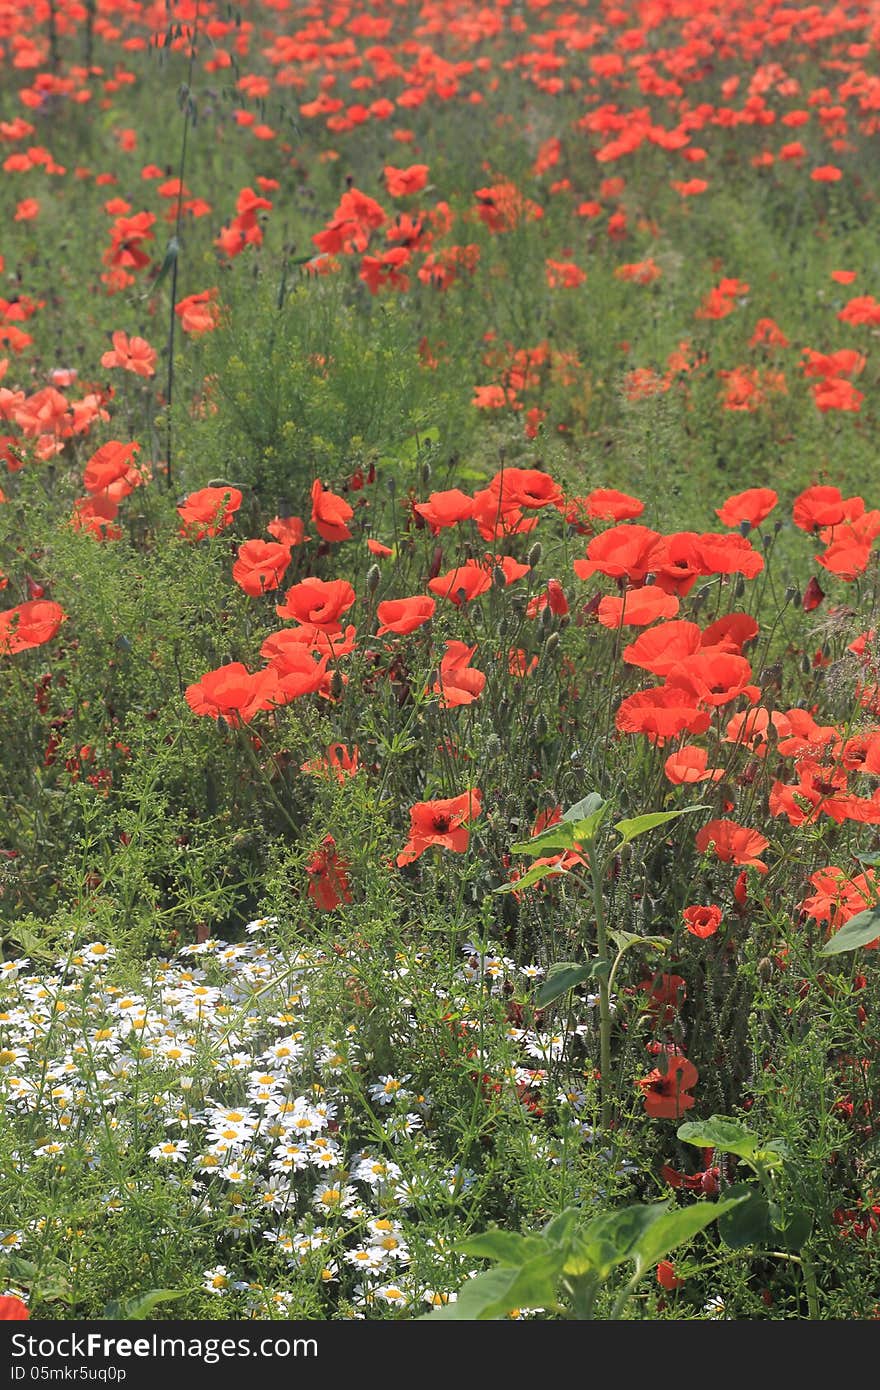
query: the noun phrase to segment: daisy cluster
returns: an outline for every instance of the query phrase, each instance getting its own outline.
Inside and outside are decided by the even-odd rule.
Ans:
[[[339,963],[316,948],[289,954],[267,942],[275,918],[251,923],[241,944],[212,939],[148,964],[136,990],[115,983],[114,948],[99,941],[73,946],[47,973],[34,974],[26,957],[3,965],[0,977],[0,1099],[13,1133],[19,1175],[53,1178],[78,1172],[134,1175],[146,1163],[156,1165],[192,1220],[222,1243],[222,1261],[204,1269],[202,1290],[250,1316],[296,1316],[294,1286],[304,1278],[322,1289],[325,1303],[352,1317],[394,1306],[413,1312],[448,1300],[469,1270],[423,1222],[441,1200],[447,1208],[472,1186],[475,1174],[440,1162],[431,1133],[431,1101],[408,1075],[379,1072],[350,1030],[328,1041],[309,1008],[318,975]],[[507,1028],[498,1043],[521,1050],[523,1066],[512,1065],[500,1076],[513,1097],[533,1096],[548,1077],[542,1063],[559,1055],[565,1039]],[[499,995],[516,973],[512,960],[467,946],[455,1004],[473,1004],[477,990]],[[0,1231],[0,1251],[34,1258],[48,1223],[32,1219]],[[136,1197],[136,1180],[109,1182],[101,1197],[102,1215],[118,1219]],[[439,1275],[434,1288],[411,1272],[412,1238],[422,1246],[422,1265]],[[255,1247],[262,1252],[258,1273],[272,1269],[273,1282],[253,1278]],[[487,1065],[474,1049],[475,1067]]]

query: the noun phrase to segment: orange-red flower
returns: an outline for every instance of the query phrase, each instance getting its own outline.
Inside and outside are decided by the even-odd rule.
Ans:
[[[701,854],[705,853],[711,848],[717,858],[723,862],[755,867],[762,874],[768,873],[768,867],[757,857],[769,847],[769,841],[755,830],[740,825],[729,819],[713,819],[699,830],[695,838],[696,847]]]
[[[407,598],[384,601],[377,606],[377,616],[381,625],[377,630],[378,637],[390,632],[402,635],[412,632],[432,618],[436,607],[435,600],[425,594]]]
[[[266,542],[260,539],[245,541],[239,548],[238,555],[232,569],[233,580],[250,596],[257,596],[278,588],[291,559],[290,551],[287,546],[277,542]]]
[[[336,908],[340,902],[348,903],[352,901],[347,870],[351,865],[337,854],[333,837],[328,835],[323,838],[321,847],[310,859],[306,867],[309,880],[308,895],[318,908],[324,911],[330,911]]]
[[[687,690],[664,685],[653,689],[636,692],[622,700],[615,717],[616,727],[622,732],[644,734],[651,742],[661,746],[669,739],[686,732],[695,735],[705,732],[711,721],[710,712],[698,707],[694,696]]]
[[[439,666],[439,680],[432,686],[432,693],[438,695],[441,708],[452,708],[473,703],[484,689],[487,677],[483,672],[468,665],[476,650],[476,645],[470,646],[461,641],[447,640],[446,651]]]
[[[24,1320],[29,1319],[29,1311],[26,1304],[20,1299],[13,1295],[5,1295],[0,1298],[0,1320]]]
[[[453,526],[472,517],[474,513],[474,500],[458,489],[454,489],[432,493],[426,502],[415,503],[412,509],[428,523],[434,536],[442,529]]]
[[[215,286],[205,291],[193,294],[182,299],[176,304],[174,312],[180,320],[183,331],[198,336],[214,331],[218,326],[220,321],[220,312],[217,300],[219,291]]]
[[[321,778],[332,779],[343,785],[347,779],[356,775],[360,771],[359,750],[356,745],[350,750],[341,742],[334,742],[329,745],[325,756],[307,761],[300,765],[300,770],[308,774]]]
[[[136,336],[129,338],[125,331],[117,331],[112,334],[112,349],[104,353],[101,358],[101,365],[108,368],[121,368],[144,377],[154,376],[157,357],[156,350],[143,338]]]
[[[643,1089],[646,1115],[653,1118],[678,1119],[686,1111],[694,1106],[696,1100],[689,1093],[698,1080],[697,1068],[681,1053],[675,1051],[665,1055],[665,1067],[655,1069],[636,1083]]]
[[[117,503],[145,481],[142,472],[132,461],[140,447],[136,442],[124,443],[114,439],[103,444],[90,458],[85,468],[83,480],[86,490],[91,493],[104,495]]]
[[[610,528],[593,539],[588,546],[586,559],[574,560],[574,570],[578,577],[586,579],[598,572],[614,578],[627,578],[633,584],[643,583],[648,574],[661,569],[667,560],[666,542],[660,534],[639,524],[622,524]]]
[[[330,635],[335,635],[341,631],[340,619],[354,604],[356,596],[353,587],[345,580],[326,581],[315,577],[308,577],[288,589],[284,604],[275,607],[279,617],[292,619],[301,624],[310,624]]]
[[[430,581],[428,587],[436,596],[450,599],[458,607],[463,602],[468,602],[489,590],[492,582],[491,572],[487,567],[474,561],[468,561],[454,569]]]
[[[441,847],[457,853],[466,852],[469,842],[469,832],[465,827],[482,812],[482,797],[479,789],[470,789],[456,797],[416,803],[411,809],[410,837],[403,850],[398,855],[396,861],[399,867],[411,863],[431,847]]]
[[[751,488],[728,498],[720,509],[716,509],[716,513],[723,524],[732,527],[738,527],[745,522],[751,527],[759,527],[778,502],[778,494],[771,488]]]
[[[390,165],[384,166],[383,173],[388,193],[393,198],[410,196],[422,190],[427,182],[429,166],[422,164],[415,164],[403,169]]]
[[[705,939],[717,933],[722,921],[722,909],[715,905],[699,906],[695,905],[683,909],[682,915],[687,931],[700,939]]]
[[[217,719],[221,717],[232,727],[249,722],[259,711],[268,709],[274,705],[278,682],[277,672],[268,668],[251,674],[242,663],[234,662],[207,673],[198,681],[188,686],[184,693],[186,701],[194,713]]]
[[[607,628],[615,629],[619,627],[646,627],[657,619],[674,617],[679,612],[680,602],[676,595],[667,592],[655,585],[626,589],[622,597],[614,596],[605,596],[600,600],[596,614],[599,623]]]
[[[43,599],[35,599],[16,606],[11,609],[0,612],[0,654],[14,654],[43,645],[54,637],[67,616],[59,604]]]
[[[352,519],[353,508],[340,496],[324,488],[317,478],[311,487],[312,511],[312,519],[319,533],[324,540],[338,542],[350,539],[353,535],[346,523]]]
[[[189,495],[184,503],[176,509],[184,524],[181,528],[181,534],[192,540],[200,540],[206,537],[214,537],[231,524],[235,514],[242,502],[242,494],[239,489],[229,486],[203,488]]]

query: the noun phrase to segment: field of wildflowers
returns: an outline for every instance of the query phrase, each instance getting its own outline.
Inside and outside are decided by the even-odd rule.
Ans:
[[[875,4],[731,0],[0,0],[0,1143],[0,1318],[853,1320],[880,1316],[880,668],[876,451],[880,406],[880,18]]]

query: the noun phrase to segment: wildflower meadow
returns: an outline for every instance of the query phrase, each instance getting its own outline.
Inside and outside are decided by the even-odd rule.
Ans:
[[[877,542],[880,535],[880,12],[869,0],[232,0],[5,0],[0,26],[0,1318],[54,1320],[855,1320],[880,1318],[880,655]]]

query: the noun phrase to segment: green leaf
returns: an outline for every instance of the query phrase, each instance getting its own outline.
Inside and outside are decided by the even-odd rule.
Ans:
[[[634,1258],[636,1249],[647,1231],[670,1210],[667,1202],[630,1206],[606,1213],[590,1222],[582,1234],[583,1253],[589,1260],[599,1278],[604,1280],[615,1266]]]
[[[547,876],[558,876],[567,872],[560,864],[540,864],[535,865],[519,878],[496,888],[492,891],[497,894],[509,893],[526,889]]]
[[[511,846],[511,853],[526,854],[533,858],[542,857],[546,851],[554,852],[572,849],[576,845],[572,826],[556,824],[527,842],[517,842]]]
[[[874,908],[861,912],[849,919],[846,923],[819,951],[819,955],[827,957],[843,953],[867,945],[880,937],[880,909]]]
[[[566,1245],[573,1237],[583,1224],[583,1212],[577,1208],[567,1208],[549,1221],[543,1229],[542,1235],[553,1245]]]
[[[770,1214],[774,1237],[788,1251],[798,1251],[806,1244],[812,1232],[813,1223],[812,1216],[808,1211],[801,1209],[788,1213],[783,1213],[776,1203],[770,1203]]]
[[[592,792],[562,813],[562,822],[573,824],[588,819],[607,808],[607,804],[599,794]]]
[[[175,1301],[185,1296],[188,1290],[155,1289],[148,1292],[125,1299],[113,1299],[106,1304],[102,1317],[107,1320],[144,1320],[151,1311],[160,1303]]]
[[[670,943],[666,938],[658,936],[642,936],[636,933],[632,933],[621,930],[608,931],[609,937],[617,947],[619,955],[623,955],[628,950],[637,946],[642,946],[659,951],[664,951],[669,948]]]
[[[640,1278],[647,1271],[653,1268],[673,1249],[689,1240],[716,1220],[724,1217],[740,1205],[742,1198],[734,1197],[711,1203],[701,1202],[689,1207],[671,1210],[648,1228],[639,1241],[634,1251],[636,1263],[636,1278]]]
[[[535,1000],[537,1006],[543,1008],[570,990],[594,976],[596,966],[604,963],[597,960],[587,964],[565,963],[557,963],[550,967],[547,977],[536,993]]]
[[[637,837],[659,826],[688,814],[711,809],[706,803],[668,812],[646,813],[636,817],[624,819],[614,824],[614,828],[622,835],[621,845],[628,843]]]
[[[524,1307],[556,1308],[556,1283],[561,1271],[561,1257],[557,1250],[545,1250],[541,1255],[528,1261],[518,1268],[500,1268],[491,1270],[477,1276],[464,1285],[456,1302],[447,1304],[431,1313],[429,1317],[450,1320],[489,1320],[503,1317],[512,1310]]]
[[[149,298],[159,287],[167,277],[178,258],[180,247],[177,237],[173,236],[168,241],[162,264],[156,277],[150,286],[148,293],[142,296],[143,299]]]
[[[741,1249],[751,1245],[766,1245],[770,1242],[771,1228],[769,1202],[760,1190],[746,1183],[733,1185],[729,1190],[729,1196],[743,1199],[735,1204],[735,1208],[721,1215],[718,1222],[718,1230],[723,1241],[732,1249]]]
[[[545,1252],[547,1246],[541,1236],[525,1236],[514,1232],[497,1229],[493,1229],[467,1239],[459,1244],[456,1248],[467,1254],[496,1261],[500,1265],[507,1267],[520,1267],[529,1260]]]
[[[735,1120],[719,1115],[713,1115],[708,1120],[687,1122],[678,1127],[677,1136],[681,1141],[703,1148],[713,1148],[734,1154],[747,1160],[762,1146],[759,1138]]]

